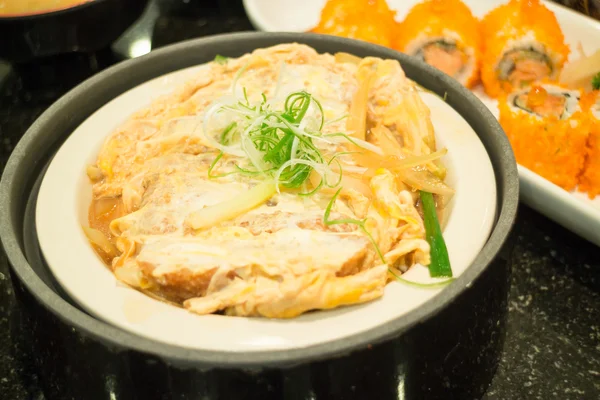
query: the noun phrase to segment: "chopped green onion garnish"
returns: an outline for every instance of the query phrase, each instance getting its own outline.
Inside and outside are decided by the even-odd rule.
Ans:
[[[441,230],[437,214],[435,202],[432,193],[420,191],[420,197],[422,202],[427,240],[430,245],[431,262],[429,266],[430,277],[452,277],[452,272],[447,249]]]
[[[218,54],[217,54],[214,59],[214,63],[215,62],[218,64],[223,65],[227,63],[228,59],[229,58]]]
[[[600,72],[598,72],[592,79],[592,88],[595,90],[600,90]]]
[[[234,172],[230,172],[216,175],[212,173],[216,165],[223,156],[223,152],[220,152],[215,158],[210,165],[208,171],[208,178],[210,179],[214,179],[222,177],[224,177],[233,173]]]
[[[234,119],[220,133],[216,140],[225,154],[228,149],[240,147],[241,152],[246,155],[251,164],[242,166],[235,165],[237,172],[249,175],[263,175],[275,179],[278,186],[294,189],[304,188],[313,170],[321,176],[322,182],[319,186],[336,187],[341,181],[341,177],[336,185],[329,185],[326,178],[330,171],[329,166],[336,156],[326,157],[315,144],[315,140],[329,141],[321,131],[324,125],[324,111],[319,101],[310,94],[304,91],[295,92],[286,97],[282,110],[273,110],[267,100],[266,96],[262,94],[260,103],[255,105],[251,104],[246,88],[243,88],[243,99],[235,104],[223,105],[213,115],[219,113],[229,113],[229,118]],[[311,190],[303,195],[313,194],[316,190]]]
[[[323,223],[327,226],[339,224],[354,224],[358,226],[365,234],[369,238],[375,249],[379,257],[383,264],[387,264],[386,263],[385,259],[379,247],[370,232],[366,231],[365,224],[367,219],[360,220],[352,219],[347,219],[331,220],[330,215],[332,208],[338,196],[342,189],[343,188],[339,188],[330,201],[327,206],[324,214]]]
[[[237,122],[233,122],[229,125],[228,125],[222,133],[220,139],[220,143],[226,145],[230,144],[232,141],[231,133],[236,131],[234,131],[234,130],[237,125]]]

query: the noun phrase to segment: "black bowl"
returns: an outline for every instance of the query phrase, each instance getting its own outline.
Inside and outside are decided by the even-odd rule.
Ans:
[[[445,398],[476,398],[484,392],[492,377],[499,357],[504,333],[510,264],[499,255],[515,219],[518,201],[518,181],[516,163],[508,140],[494,117],[476,97],[451,78],[417,60],[389,49],[359,41],[312,34],[276,33],[239,33],[192,40],[158,50],[140,58],[121,63],[87,80],[51,106],[29,129],[15,149],[6,167],[0,187],[0,203],[9,206],[0,208],[0,234],[12,268],[13,281],[23,310],[23,320],[18,329],[22,338],[33,343],[39,358],[39,372],[51,395],[79,398],[106,398],[111,390],[127,398],[192,398],[251,399],[288,398],[292,399]],[[446,94],[446,102],[462,115],[480,137],[492,161],[497,185],[497,217],[489,239],[471,266],[432,301],[399,319],[352,337],[299,350],[234,354],[186,349],[140,337],[93,318],[77,307],[56,285],[40,253],[35,230],[34,212],[38,189],[44,170],[55,151],[76,127],[98,108],[125,91],[157,76],[212,60],[216,54],[239,56],[254,49],[287,42],[306,43],[321,53],[343,51],[358,55],[398,59],[409,77],[439,95]]]
[[[17,63],[24,63],[39,58],[74,52],[95,52],[108,46],[120,36],[143,12],[148,0],[95,0],[75,6],[50,12],[17,16],[0,17],[0,58]]]

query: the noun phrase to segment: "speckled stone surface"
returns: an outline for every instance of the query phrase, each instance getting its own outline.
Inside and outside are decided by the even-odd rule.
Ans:
[[[484,398],[489,400],[536,399],[600,399],[600,249],[579,238],[525,206],[521,206],[514,232],[515,245],[510,255],[513,263],[512,284],[509,300],[508,329],[501,361],[497,372]],[[78,80],[114,62],[109,51],[102,54],[64,59],[61,64],[77,65],[78,79],[66,79],[65,71],[44,64],[46,81],[30,78],[31,67],[11,72],[7,65],[0,65],[0,172],[18,139],[41,112]],[[5,255],[0,250],[0,399],[15,400],[45,400],[34,366],[37,355],[18,337],[21,324]],[[198,2],[161,0],[162,13],[155,26],[153,37],[155,47],[183,39],[221,32],[246,30],[251,28],[239,1],[208,1]],[[376,398],[394,398],[381,394]]]
[[[584,241],[528,208],[522,205],[515,229],[516,245],[513,251],[513,267],[512,286],[509,299],[508,333],[500,366],[486,397],[492,399],[600,399],[600,249]]]

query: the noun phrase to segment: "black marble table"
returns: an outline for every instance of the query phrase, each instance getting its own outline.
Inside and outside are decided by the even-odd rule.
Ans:
[[[513,263],[512,285],[509,301],[508,331],[501,363],[484,399],[600,399],[600,249],[564,229],[522,204],[512,237],[514,244],[510,257]],[[33,121],[58,97],[84,78],[119,60],[128,44],[120,42],[119,46],[90,55],[74,55],[45,61],[35,66],[13,66],[0,62],[0,173],[19,139]],[[219,33],[252,29],[239,0],[160,0],[153,15],[148,16],[153,28],[149,30],[154,48],[184,39]],[[0,251],[0,400],[44,399],[34,367],[36,355],[12,335],[19,320],[5,254]]]

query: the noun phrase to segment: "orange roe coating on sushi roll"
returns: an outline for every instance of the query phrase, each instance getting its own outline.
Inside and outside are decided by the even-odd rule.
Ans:
[[[319,23],[311,32],[332,35],[357,39],[388,47],[391,47],[396,27],[395,16],[395,12],[388,7],[386,0],[328,0],[322,11]]]
[[[600,194],[600,91],[590,93],[587,97],[587,101],[590,106],[590,111],[591,127],[587,145],[587,150],[584,170],[580,178],[579,186],[579,190],[587,193],[591,199]],[[596,111],[593,114],[592,110]]]
[[[568,118],[562,119],[557,114],[556,109],[566,105],[552,95],[542,85],[534,85],[530,90],[528,94],[524,96],[527,106],[532,112],[514,108],[509,104],[510,96],[502,96],[499,100],[500,122],[510,141],[518,163],[568,191],[573,190],[578,183],[578,179],[583,169],[586,153],[586,144],[589,132],[590,120],[584,104],[580,101],[578,110],[572,113]],[[557,85],[552,84],[553,88],[561,88]],[[565,92],[574,92],[566,89]],[[538,113],[545,115],[541,117]]]
[[[481,77],[486,93],[491,97],[495,98],[503,93],[507,93],[532,83],[538,82],[545,78],[556,79],[569,55],[569,48],[565,43],[564,36],[555,15],[538,0],[511,0],[509,3],[502,5],[491,11],[484,17],[481,23],[481,28],[484,41],[484,46],[481,73]],[[508,80],[499,79],[498,63],[505,53],[511,49],[511,45],[518,49],[518,40],[528,38],[543,46],[553,65],[551,70],[544,71],[543,67],[530,60],[522,62],[516,70],[520,76],[518,81],[522,83],[516,87]],[[541,75],[542,79],[535,78]]]
[[[441,37],[455,39],[457,49],[463,52],[467,49],[472,49],[474,61],[473,70],[464,80],[463,84],[468,87],[473,87],[479,80],[479,66],[482,48],[482,38],[478,19],[474,17],[469,7],[460,0],[427,0],[414,6],[399,25],[395,36],[393,45],[396,50],[407,53],[413,42],[420,38],[432,38]],[[426,54],[425,61],[435,66],[444,72],[452,76],[456,70],[455,61],[443,55],[438,58],[440,66],[428,59]]]

